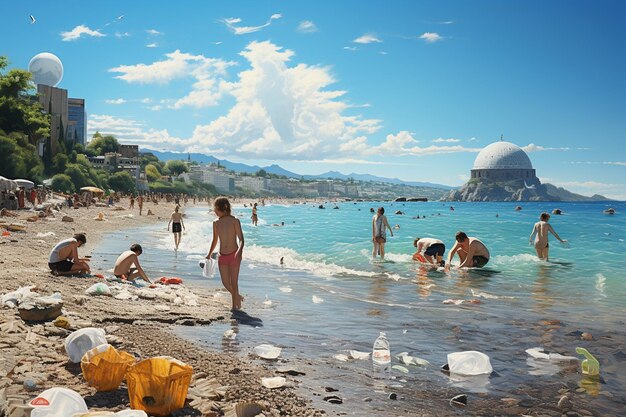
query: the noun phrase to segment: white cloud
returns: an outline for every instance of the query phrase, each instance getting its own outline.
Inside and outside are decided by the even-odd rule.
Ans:
[[[70,31],[61,33],[62,41],[72,41],[78,39],[83,35],[94,37],[102,37],[107,36],[97,30],[93,30],[88,27],[84,25],[79,25]]]
[[[384,56],[385,55],[389,54],[385,51],[380,51],[379,54]]]
[[[270,26],[273,20],[281,19],[282,15],[280,14],[272,14],[268,20],[265,24],[257,26],[236,26],[236,24],[241,23],[243,19],[237,18],[226,18],[221,21],[224,23],[228,29],[232,31],[236,35],[242,35],[256,32],[261,30],[266,27]]]
[[[527,145],[520,148],[523,150],[529,153],[533,152],[546,151],[568,151],[572,149],[573,148],[565,147],[545,147],[531,143]],[[586,148],[575,148],[581,150]]]
[[[344,46],[343,48],[344,50],[355,51],[359,49],[356,47]]]
[[[156,43],[149,43],[151,44],[146,44],[146,47],[149,48],[154,48],[158,47],[158,44]]]
[[[459,145],[451,146],[438,146],[432,145],[425,147],[418,146],[419,141],[413,138],[410,132],[404,131],[400,131],[397,135],[389,134],[384,142],[376,146],[370,146],[362,140],[358,142],[354,142],[354,152],[366,155],[380,155],[403,156],[411,155],[416,156],[444,154],[464,152],[479,152],[481,148],[467,148]]]
[[[124,65],[109,69],[109,72],[122,73],[114,77],[130,83],[148,84],[153,83],[165,84],[175,79],[190,77],[196,78],[198,81],[202,80],[206,80],[216,76],[225,75],[227,68],[235,64],[234,62],[229,62],[218,59],[204,57],[203,55],[194,55],[180,52],[180,49],[166,55],[167,59],[148,64]]]
[[[104,135],[114,135],[121,143],[128,144],[136,144],[143,148],[158,149],[162,146],[166,146],[168,150],[182,150],[184,143],[180,138],[172,137],[167,130],[146,129],[144,123],[131,119],[107,115],[91,114],[88,118],[87,130],[90,137],[97,131]]]
[[[437,33],[433,32],[426,32],[419,36],[419,39],[423,39],[425,41],[429,43],[433,43],[439,41],[443,39],[444,38]]]
[[[472,142],[477,141],[479,140],[475,137],[471,137],[469,140],[469,142]]]
[[[603,162],[603,164],[608,165],[622,166],[626,166],[626,162]]]
[[[122,98],[117,98],[119,99],[108,99],[104,101],[108,104],[110,104],[117,105],[126,103],[128,101]]]
[[[296,30],[302,33],[311,33],[319,31],[315,24],[311,21],[301,21]]]
[[[376,35],[372,34],[365,34],[353,40],[352,42],[361,44],[378,43],[382,43],[382,39],[381,41]]]
[[[147,33],[151,35],[158,35],[162,34],[162,33],[155,29],[150,29],[145,31],[147,32]]]
[[[359,116],[347,116],[342,113],[350,106],[340,99],[346,92],[326,90],[335,81],[327,68],[302,64],[288,65],[294,53],[267,42],[251,42],[241,54],[250,64],[250,69],[240,72],[238,81],[222,89],[234,97],[236,103],[227,113],[208,124],[196,127],[190,140],[188,150],[236,155],[247,157],[290,160],[336,158],[338,147],[361,135],[375,133],[380,127],[378,120],[363,119]]]
[[[148,107],[149,110],[155,111],[159,111],[164,108],[163,107],[162,105],[156,105]]]
[[[337,164],[341,165],[348,164],[374,165],[392,165],[396,166],[405,165],[410,165],[405,163],[401,163],[378,161],[374,161],[362,159],[348,158],[326,158],[328,159],[310,160],[296,160],[292,162],[305,163],[309,163],[318,164],[322,163],[329,164]]]
[[[118,38],[130,37],[131,35],[131,33],[127,32],[117,32],[113,35]]]
[[[431,141],[434,143],[458,143],[462,141],[460,139],[452,138],[446,138],[448,139],[442,138],[438,138]]]

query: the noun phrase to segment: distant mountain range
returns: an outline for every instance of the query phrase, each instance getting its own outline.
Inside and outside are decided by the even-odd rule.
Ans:
[[[446,190],[450,190],[456,188],[447,185],[424,182],[404,181],[397,178],[392,178],[380,177],[368,174],[358,174],[356,173],[346,174],[336,171],[330,171],[317,175],[302,175],[287,170],[275,164],[263,167],[233,162],[226,160],[218,159],[212,156],[198,153],[184,154],[186,153],[164,152],[149,150],[142,150],[142,152],[149,152],[153,154],[163,161],[172,160],[187,160],[189,158],[193,161],[204,164],[220,162],[218,163],[228,169],[236,172],[255,173],[261,169],[273,174],[282,175],[293,178],[304,178],[310,180],[331,178],[344,180],[351,178],[361,181],[370,181],[414,186],[419,187],[428,187]]]

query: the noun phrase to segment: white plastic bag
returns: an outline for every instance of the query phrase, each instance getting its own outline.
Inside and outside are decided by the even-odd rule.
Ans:
[[[210,259],[205,259],[201,261],[200,262],[200,266],[203,270],[202,275],[207,278],[212,278],[214,277],[217,266],[217,261],[212,258],[208,258]]]
[[[80,394],[70,389],[60,387],[56,387],[44,391],[39,396],[32,400],[29,404],[33,408],[30,414],[33,417],[62,417],[72,415],[75,413],[86,412],[88,411],[85,401]]]
[[[450,373],[453,373],[461,375],[473,375],[490,374],[493,370],[489,358],[486,354],[476,351],[464,351],[462,352],[455,352],[447,355],[449,369]]]
[[[71,333],[65,340],[65,348],[70,360],[74,363],[79,363],[85,353],[98,346],[107,343],[104,329],[96,328],[84,328]]]
[[[102,283],[97,283],[89,287],[85,292],[89,295],[111,295],[111,291],[110,287],[106,284]]]

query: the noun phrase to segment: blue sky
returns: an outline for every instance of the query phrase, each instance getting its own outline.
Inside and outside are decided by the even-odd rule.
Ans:
[[[466,180],[478,150],[503,136],[527,150],[540,179],[585,194],[599,193],[626,200],[626,47],[626,3],[619,1],[202,1],[55,1],[11,2],[3,5],[0,54],[8,56],[12,67],[26,68],[31,57],[41,52],[52,52],[63,61],[65,73],[59,87],[68,89],[71,97],[86,98],[90,132],[113,133],[125,143],[136,143],[148,149],[201,152],[238,162],[262,164],[275,163],[301,174],[315,174],[330,170],[365,173],[460,186]],[[37,21],[30,25],[31,13]]]

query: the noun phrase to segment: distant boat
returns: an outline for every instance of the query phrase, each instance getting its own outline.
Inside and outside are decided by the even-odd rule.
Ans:
[[[536,186],[537,185],[533,184],[529,186],[524,179],[524,184],[526,189],[534,189],[532,190],[536,189]]]

